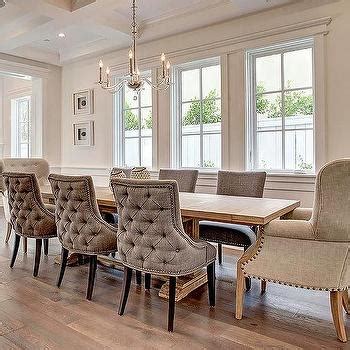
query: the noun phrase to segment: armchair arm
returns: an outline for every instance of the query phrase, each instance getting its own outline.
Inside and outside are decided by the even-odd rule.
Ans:
[[[275,220],[267,224],[264,228],[264,233],[266,236],[270,236],[288,238],[295,239],[314,240],[314,230],[311,222],[302,220]]]
[[[293,212],[288,213],[282,217],[282,219],[287,220],[310,220],[311,218],[313,209],[311,208],[297,208],[292,211]]]

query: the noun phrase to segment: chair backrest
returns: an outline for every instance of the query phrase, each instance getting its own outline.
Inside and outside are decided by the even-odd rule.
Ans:
[[[112,177],[115,174],[119,173],[121,170],[125,174],[126,178],[130,178],[130,175],[133,168],[125,168],[113,167],[110,174]]]
[[[180,212],[178,186],[176,181],[170,180],[146,180],[142,181],[130,179],[113,179],[111,184],[117,205],[119,218],[118,227],[118,250],[120,257],[124,264],[134,269],[157,274],[174,275],[189,271],[194,265],[194,261],[198,262],[205,258],[205,251],[196,248],[195,244],[183,229]]]
[[[317,176],[314,201],[313,214],[311,220],[314,227],[316,240],[333,241],[341,241],[350,242],[350,159],[341,159],[326,164],[319,172]]]
[[[104,245],[108,248],[108,242],[103,243],[104,240],[110,239],[108,234],[104,231],[107,225],[103,220],[99,211],[92,179],[90,176],[68,176],[53,174],[49,174],[49,180],[55,200],[55,216],[58,236],[61,243],[68,250],[79,252],[90,252]]]
[[[176,180],[178,184],[179,191],[182,192],[189,192],[194,193],[195,191],[197,181],[198,177],[198,170],[191,170],[183,169],[179,170],[175,169],[160,169],[159,174],[159,180]]]
[[[28,237],[37,237],[47,235],[56,231],[54,216],[50,211],[46,209],[43,203],[38,182],[34,173],[23,173],[5,172],[3,175],[4,182],[8,193],[8,200],[10,215],[10,221],[16,233]]]
[[[4,171],[4,164],[2,159],[0,159],[0,193],[3,193],[5,190],[5,186],[3,181],[2,174]]]
[[[3,160],[4,168],[4,172],[32,173],[34,173],[40,186],[48,184],[49,166],[48,162],[44,159],[38,158],[4,158]]]
[[[266,178],[266,172],[246,172],[224,171],[219,171],[218,174],[217,190],[217,194],[224,195],[261,198],[263,195]]]

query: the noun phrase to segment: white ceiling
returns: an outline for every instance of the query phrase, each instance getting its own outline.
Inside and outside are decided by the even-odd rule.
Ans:
[[[131,0],[7,0],[6,6],[0,9],[0,52],[24,57],[55,64],[62,64],[79,58],[129,46],[130,42],[130,30]],[[287,4],[297,0],[137,0],[139,31],[141,35],[140,41],[147,41],[190,30],[273,7]],[[66,37],[62,39],[57,36],[61,32],[65,33]]]

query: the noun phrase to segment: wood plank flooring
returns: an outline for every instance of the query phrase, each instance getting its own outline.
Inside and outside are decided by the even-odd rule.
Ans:
[[[29,240],[28,254],[24,256],[21,246],[14,269],[9,269],[9,260],[12,250],[13,236],[8,246],[4,244],[5,228],[3,214],[0,208],[0,349],[205,349],[350,349],[350,343],[344,344],[337,341],[331,318],[328,293],[304,290],[284,286],[268,284],[266,295],[261,295],[258,281],[253,281],[251,291],[246,294],[243,320],[236,321],[234,315],[235,262],[240,253],[227,250],[223,267],[217,267],[217,306],[212,310],[208,306],[206,285],[202,287],[177,304],[175,320],[175,332],[171,334],[167,332],[167,302],[157,296],[160,284],[153,280],[152,291],[147,292],[133,283],[124,317],[117,316],[117,311],[122,283],[122,272],[115,271],[102,267],[98,268],[93,301],[85,301],[88,267],[84,266],[67,268],[61,289],[54,287],[59,267],[54,264],[54,258],[59,252],[58,240],[50,241],[49,256],[42,259],[38,278],[32,278],[34,243]],[[350,336],[350,316],[345,316],[348,335]]]

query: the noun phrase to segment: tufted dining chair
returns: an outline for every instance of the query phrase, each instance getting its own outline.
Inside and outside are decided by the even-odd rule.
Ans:
[[[225,223],[221,223],[210,221],[201,221],[199,224],[199,234],[201,239],[212,242],[218,243],[218,256],[219,264],[222,263],[222,244],[239,247],[243,247],[244,250],[248,249],[250,246],[256,242],[256,228],[244,225]],[[263,195],[266,177],[266,172],[245,172],[223,171],[218,171],[217,194],[220,195],[239,196],[244,197],[254,197],[261,198]],[[246,280],[246,287],[248,291],[251,287],[251,283],[249,277]],[[265,291],[265,283],[262,283],[262,291]]]
[[[0,167],[1,172],[33,173],[35,174],[39,184],[39,186],[48,185],[49,166],[48,162],[44,159],[38,158],[4,158]],[[4,208],[5,218],[7,222],[7,232],[5,242],[7,244],[11,236],[12,228],[10,220],[10,215],[8,205],[7,194],[5,190],[3,193],[4,200],[3,201]],[[45,255],[48,255],[48,240],[44,239],[44,251]],[[26,254],[27,251],[27,238],[23,237],[23,249]]]
[[[90,256],[89,278],[87,292],[87,299],[91,301],[93,292],[95,278],[97,266],[97,255],[102,255],[116,252],[117,248],[117,229],[106,222],[102,219],[99,211],[92,179],[90,176],[68,176],[49,174],[49,180],[55,200],[55,217],[57,228],[57,234],[62,246],[61,261],[61,268],[57,283],[60,288],[67,263],[68,252]]]
[[[54,218],[53,207],[49,205],[44,205],[41,196],[39,185],[35,175],[31,173],[22,173],[4,172],[3,178],[7,191],[7,197],[8,201],[11,225],[15,232],[15,240],[13,254],[10,267],[13,268],[17,255],[21,237],[28,238],[32,238],[36,239],[36,250],[33,276],[37,277],[38,273],[41,255],[42,244],[42,240],[57,237],[56,227]]]
[[[150,274],[169,277],[169,297],[168,330],[173,332],[176,290],[176,278],[190,274],[199,270],[203,267],[207,267],[209,294],[209,301],[211,306],[215,306],[215,262],[216,252],[215,247],[204,241],[194,241],[184,232],[181,219],[178,186],[176,181],[147,180],[143,181],[128,179],[112,179],[112,186],[117,205],[119,217],[118,236],[118,252],[124,266],[124,275],[123,290],[119,308],[119,315],[123,315],[128,297],[133,270],[140,271]]]
[[[176,180],[178,184],[179,191],[181,192],[185,192],[194,193],[195,191],[196,186],[198,177],[198,170],[178,169],[160,169],[159,172],[159,180]]]
[[[277,220],[273,221],[260,230],[257,243],[246,251],[237,263],[236,316],[237,320],[242,318],[244,291],[244,277],[251,277],[291,286],[309,289],[329,291],[332,315],[339,340],[346,342],[347,338],[343,319],[342,302],[345,310],[349,315],[348,292],[350,282],[350,159],[343,159],[334,161],[324,166],[317,175],[313,210],[311,220],[302,219],[308,216],[308,210],[296,210],[294,219],[293,214],[286,220]]]

